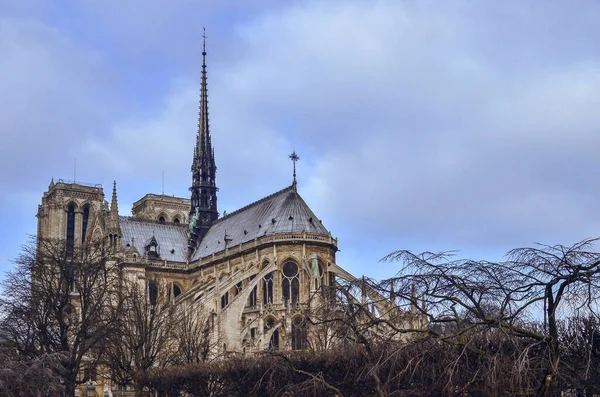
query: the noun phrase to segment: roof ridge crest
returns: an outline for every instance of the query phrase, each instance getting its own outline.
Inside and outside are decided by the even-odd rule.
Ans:
[[[218,223],[248,209],[252,207],[262,203],[284,192],[293,190],[293,184],[287,187],[269,195],[262,198],[243,207],[239,209],[227,214],[227,215],[217,219],[213,224],[213,225]]]
[[[159,225],[163,226],[180,228],[185,227],[187,228],[189,226],[186,224],[182,223],[178,225],[174,223],[170,222],[171,223],[161,223],[157,220],[149,219],[141,219],[130,216],[119,215],[119,217],[120,221],[124,221],[142,223],[154,225]]]

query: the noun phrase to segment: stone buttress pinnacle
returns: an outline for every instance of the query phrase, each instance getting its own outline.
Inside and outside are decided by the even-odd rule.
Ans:
[[[110,210],[111,218],[113,220],[118,220],[118,203],[117,196],[116,183],[116,179],[113,184],[113,188],[112,195]]]

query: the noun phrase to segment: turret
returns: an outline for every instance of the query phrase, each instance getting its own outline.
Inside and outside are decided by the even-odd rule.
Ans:
[[[118,208],[117,192],[116,187],[116,179],[113,184],[113,189],[110,207],[108,234],[110,247],[120,251],[121,247],[121,239],[122,235],[120,227]]]

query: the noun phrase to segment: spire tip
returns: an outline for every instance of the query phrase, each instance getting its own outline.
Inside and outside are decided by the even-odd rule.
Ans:
[[[289,156],[289,158],[292,160],[293,164],[293,184],[295,190],[296,188],[297,181],[296,178],[296,162],[300,160],[299,156],[295,153],[295,147],[293,151]]]
[[[207,28],[203,27],[203,36],[202,34],[203,40],[203,50],[202,54],[204,58],[206,55],[206,37],[207,39],[206,33],[206,29]],[[205,62],[202,63],[205,64]]]

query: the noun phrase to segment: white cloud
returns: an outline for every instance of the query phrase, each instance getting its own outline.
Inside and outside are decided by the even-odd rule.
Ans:
[[[301,148],[300,179],[305,197],[332,230],[353,243],[363,243],[374,261],[387,253],[376,251],[381,234],[400,245],[429,240],[442,248],[491,249],[548,240],[568,242],[600,231],[600,222],[586,215],[593,210],[593,197],[600,194],[593,171],[599,165],[593,154],[600,119],[595,113],[600,97],[597,52],[575,51],[561,33],[540,34],[563,10],[548,8],[543,12],[513,3],[493,10],[499,14],[486,14],[484,7],[452,4],[381,2],[308,2],[264,13],[236,26],[238,55],[209,69],[212,127],[219,168],[222,201],[234,194],[234,206],[280,187],[272,181],[284,181],[289,168],[284,155],[291,145]],[[196,114],[196,83],[190,82],[170,95],[185,96],[186,109],[173,110],[170,99],[158,118],[130,128],[125,135],[135,143],[148,134],[158,141],[169,130],[171,139],[185,146],[194,127],[189,114]],[[588,31],[588,25],[572,23],[568,34],[575,38]],[[182,152],[172,170],[188,168],[190,155]],[[556,59],[556,47],[568,49],[572,59]],[[106,148],[123,147],[115,141],[106,141]],[[136,167],[146,162],[136,157]]]
[[[98,130],[108,111],[104,96],[111,85],[111,73],[105,69],[101,57],[95,52],[79,47],[58,31],[41,23],[6,19],[0,19],[0,74],[5,77],[0,80],[0,107],[2,111],[0,122],[2,155],[0,159],[0,176],[4,183],[3,194],[9,194],[19,189],[39,188],[39,183],[47,184],[52,176],[66,165],[71,166],[82,141]]]
[[[572,43],[583,35],[600,35],[590,19],[553,6],[542,10],[509,4],[480,20],[485,7],[472,5],[389,2],[312,3],[269,14],[237,29],[246,47],[244,54],[229,71],[238,93],[262,124],[275,124],[282,117],[295,126],[287,135],[318,153],[316,166],[305,195],[322,216],[345,235],[362,235],[365,246],[371,248],[382,233],[400,245],[428,240],[445,248],[506,248],[535,241],[568,242],[600,232],[600,218],[588,216],[594,210],[592,197],[600,195],[594,171],[600,165],[594,154],[600,118],[595,111],[600,100],[598,51],[588,38]],[[563,31],[547,31],[550,21],[560,21]],[[562,21],[565,12],[574,19]],[[563,49],[568,57],[557,56]],[[387,252],[372,253],[377,258]]]
[[[87,2],[81,15],[93,18],[94,33],[116,46],[104,54],[125,75],[140,67],[138,79],[170,89],[148,90],[149,98],[139,98],[136,93],[117,91],[88,37],[80,36],[78,42],[91,48],[78,48],[63,32],[42,26],[1,22],[0,50],[11,55],[0,61],[0,73],[16,78],[0,81],[0,102],[11,116],[0,119],[2,131],[20,131],[1,135],[3,147],[17,146],[1,164],[31,164],[24,159],[33,156],[50,170],[64,147],[39,132],[50,130],[64,142],[77,141],[85,148],[92,176],[117,177],[126,202],[131,202],[150,190],[158,191],[161,170],[168,176],[167,191],[186,196],[197,117],[199,44],[203,19],[209,20],[209,78],[212,134],[217,158],[221,210],[232,210],[290,183],[290,165],[286,156],[294,145],[300,154],[299,173],[301,193],[335,235],[341,236],[341,260],[358,274],[393,248],[463,249],[467,252],[497,251],[536,241],[565,243],[600,233],[600,218],[595,215],[600,183],[596,182],[600,94],[600,31],[595,20],[600,5],[586,0],[578,6],[513,1],[492,3],[405,1],[315,1],[274,4],[264,1],[249,11],[240,5],[203,8],[202,3],[181,0],[165,11],[159,3],[128,0],[110,8],[99,2]],[[108,123],[105,96],[110,95],[122,111]],[[122,103],[125,93],[139,104]],[[18,144],[23,138],[36,142],[29,146]],[[115,54],[127,55],[121,65]],[[29,166],[24,176],[34,177]],[[100,100],[90,93],[103,92]]]
[[[61,31],[35,19],[10,18],[6,15],[18,15],[36,4],[29,2],[7,10],[0,19],[0,91],[0,179],[2,183],[0,194],[0,235],[6,247],[0,258],[0,268],[7,267],[8,258],[15,257],[20,245],[27,240],[27,234],[35,233],[36,220],[35,215],[42,193],[52,177],[72,175],[73,157],[78,155],[81,142],[101,128],[110,107],[104,100],[112,85],[112,75],[97,52],[77,45]]]

